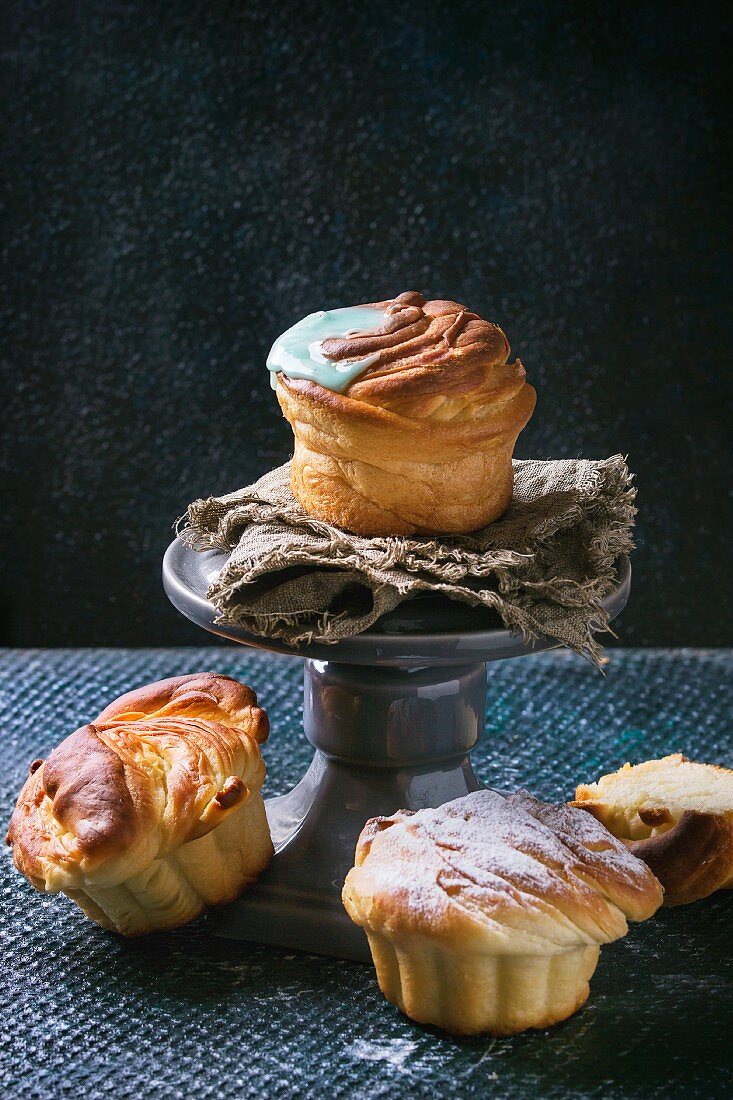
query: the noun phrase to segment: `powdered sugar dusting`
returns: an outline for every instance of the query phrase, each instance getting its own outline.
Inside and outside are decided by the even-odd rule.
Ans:
[[[403,1039],[396,1039],[388,1042],[374,1043],[362,1039],[355,1041],[351,1048],[351,1055],[358,1059],[386,1064],[398,1070],[408,1068],[418,1048],[418,1043]]]
[[[653,874],[592,816],[578,809],[542,803],[523,790],[508,798],[488,789],[431,809],[368,823],[363,833],[366,855],[350,877],[357,891],[369,890],[395,923],[435,931],[455,912],[502,933],[519,926],[525,935],[540,935],[562,947],[574,942],[604,942],[626,932],[626,918],[643,919],[657,908],[662,896]]]

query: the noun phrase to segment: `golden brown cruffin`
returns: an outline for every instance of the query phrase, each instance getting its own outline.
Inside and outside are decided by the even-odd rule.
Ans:
[[[291,379],[278,373],[276,391],[283,412],[293,428],[295,443],[291,480],[294,495],[308,514],[365,536],[469,532],[499,518],[510,503],[513,488],[512,455],[518,435],[533,413],[536,397],[519,359],[509,364],[510,347],[502,330],[454,301],[427,301],[416,292],[407,292],[390,301],[375,303],[388,317],[377,332],[323,341],[322,353],[340,363],[377,355],[369,367],[342,393],[336,393],[311,380]]]
[[[506,798],[494,791],[482,791],[435,808],[368,821],[358,841],[354,868],[348,873],[343,890],[343,902],[351,918],[366,930],[382,993],[410,1017],[452,1032],[467,1034],[486,1032],[501,1035],[547,1026],[567,1018],[585,1002],[601,945],[626,934],[628,920],[641,921],[651,916],[662,902],[662,888],[648,868],[596,821],[571,807],[545,804],[523,791]]]
[[[268,721],[251,688],[223,675],[207,672],[163,680],[127,693],[106,708],[96,720],[72,733],[43,760],[34,761],[13,813],[7,838],[16,866],[39,892],[64,892],[94,921],[126,936],[181,926],[201,914],[206,907],[233,899],[268,866],[273,849],[260,791],[266,770],[258,747],[268,736]]]
[[[672,755],[634,765],[627,763],[617,772],[602,776],[596,783],[578,785],[573,806],[589,811],[617,837],[623,840],[634,854],[645,861],[665,887],[665,905],[675,906],[699,900],[720,889],[733,888],[733,770],[691,761],[681,754]]]

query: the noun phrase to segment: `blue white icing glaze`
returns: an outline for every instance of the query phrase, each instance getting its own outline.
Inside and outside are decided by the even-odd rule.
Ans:
[[[375,306],[354,306],[312,313],[305,317],[283,333],[274,343],[267,358],[267,366],[270,373],[272,387],[276,388],[276,374],[281,373],[292,379],[309,379],[332,391],[341,393],[378,358],[379,352],[357,360],[337,362],[327,358],[322,351],[322,343],[328,339],[375,332],[381,327],[385,314]]]

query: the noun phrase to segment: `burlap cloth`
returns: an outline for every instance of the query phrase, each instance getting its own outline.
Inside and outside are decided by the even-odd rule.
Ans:
[[[427,592],[495,610],[506,626],[531,639],[544,634],[599,662],[602,650],[593,632],[608,630],[608,620],[600,602],[614,585],[616,559],[631,550],[635,492],[624,457],[617,455],[605,460],[514,461],[514,496],[508,512],[498,521],[466,536],[363,538],[309,517],[295,500],[289,487],[289,463],[271,471],[254,484],[229,495],[194,501],[177,525],[180,538],[195,550],[220,549],[229,556],[208,592],[221,624],[239,625],[256,634],[295,643],[316,641],[329,644],[361,632],[405,599]]]

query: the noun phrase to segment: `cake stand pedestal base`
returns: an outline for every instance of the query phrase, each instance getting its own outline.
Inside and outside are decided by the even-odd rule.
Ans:
[[[432,596],[406,601],[368,631],[328,646],[320,643],[295,646],[250,634],[244,628],[217,623],[215,610],[205,595],[227,558],[218,551],[197,553],[176,539],[167,550],[162,568],[165,591],[178,610],[206,630],[243,644],[305,658],[304,729],[316,752],[308,772],[290,793],[265,801],[275,852],[270,868],[239,899],[213,912],[208,923],[217,935],[356,960],[369,960],[366,936],[348,917],[340,901],[344,877],[353,864],[357,838],[367,819],[405,809],[435,807],[479,789],[468,755],[484,731],[487,662],[527,655],[557,644],[546,638],[529,642],[505,629],[491,613]],[[617,564],[618,586],[602,601],[610,619],[624,609],[630,586],[630,568],[627,558]]]
[[[364,932],[349,919],[341,902],[341,887],[353,860],[357,838],[367,819],[405,809],[432,807],[479,789],[468,755],[483,731],[486,695],[486,668],[484,663],[423,669],[386,669],[305,660],[305,734],[316,749],[312,764],[301,782],[289,793],[265,802],[276,854],[271,866],[240,899],[214,912],[210,919],[213,930],[220,935],[368,962],[369,950]]]

